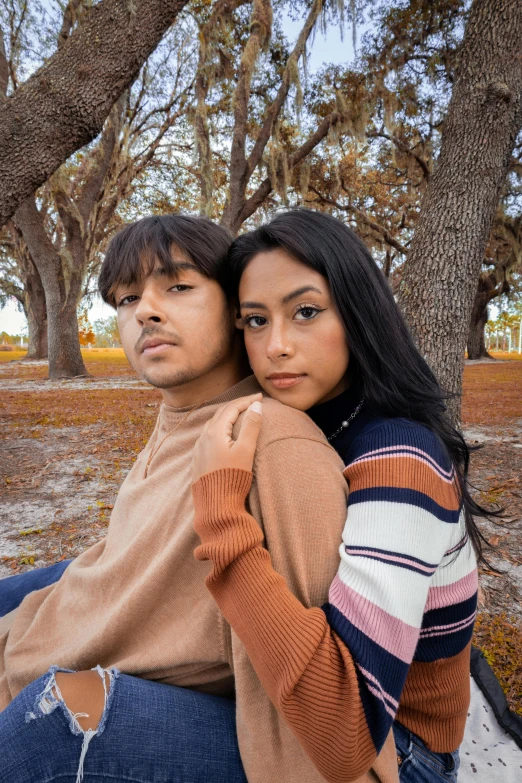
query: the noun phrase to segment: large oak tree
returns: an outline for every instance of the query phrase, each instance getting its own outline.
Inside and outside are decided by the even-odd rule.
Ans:
[[[117,99],[134,80],[143,64],[188,0],[103,0],[87,10],[80,26],[69,36],[65,28],[64,42],[44,65],[2,103],[0,115],[0,226],[4,225],[24,199],[32,195],[70,155],[97,136]],[[0,71],[0,80],[5,80],[5,74]]]
[[[471,313],[479,276],[493,220],[517,135],[522,125],[522,3],[518,0],[475,0],[471,8],[448,112],[444,122],[440,155],[423,200],[421,211],[402,277],[400,289],[400,304],[419,347],[445,388],[456,395],[460,394],[464,355]],[[460,405],[457,398],[450,403],[454,419],[459,420]]]

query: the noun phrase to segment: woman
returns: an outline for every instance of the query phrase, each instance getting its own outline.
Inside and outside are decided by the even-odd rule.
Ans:
[[[272,567],[259,526],[244,506],[252,479],[253,454],[260,421],[257,404],[248,411],[236,442],[230,436],[241,406],[231,403],[211,420],[194,454],[195,526],[202,542],[195,556],[214,561],[207,584],[217,604],[243,642],[263,684],[327,781],[347,781],[368,770],[393,726],[402,782],[456,780],[469,698],[470,643],[477,602],[477,556],[481,557],[480,535],[471,516],[485,514],[470,497],[466,481],[469,453],[464,441],[446,418],[443,394],[431,370],[415,348],[387,284],[365,246],[350,229],[331,217],[304,209],[279,214],[271,223],[238,238],[229,253],[239,290],[238,327],[243,328],[250,364],[264,392],[289,405],[308,412],[342,458],[350,491],[339,569],[323,609],[303,607]]]

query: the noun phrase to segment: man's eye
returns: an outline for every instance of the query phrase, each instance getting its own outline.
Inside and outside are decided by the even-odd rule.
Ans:
[[[135,295],[129,295],[125,297],[124,297],[119,301],[117,306],[119,307],[124,306],[131,303],[133,301],[138,299],[139,297]]]
[[[243,318],[243,321],[246,326],[252,329],[258,329],[266,324],[267,320],[263,316],[255,315],[251,315]]]
[[[320,308],[311,306],[303,306],[298,309],[295,314],[296,319],[301,320],[311,320],[317,316],[322,311]]]

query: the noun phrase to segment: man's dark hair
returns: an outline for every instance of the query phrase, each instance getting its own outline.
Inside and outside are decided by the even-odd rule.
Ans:
[[[99,276],[99,291],[105,302],[115,308],[114,293],[118,285],[132,284],[148,276],[158,264],[168,276],[176,276],[179,266],[172,258],[172,245],[176,246],[198,269],[203,275],[218,282],[228,297],[232,294],[226,255],[233,239],[228,230],[203,217],[173,214],[147,217],[126,226],[115,235],[109,245]]]

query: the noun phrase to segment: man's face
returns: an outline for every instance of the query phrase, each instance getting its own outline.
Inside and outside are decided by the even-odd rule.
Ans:
[[[180,264],[176,278],[167,276],[158,264],[153,273],[138,283],[118,286],[115,292],[120,337],[128,360],[139,375],[152,385],[165,391],[188,385],[230,364],[234,329],[232,312],[219,284],[201,274],[193,263],[174,247],[172,251],[173,260]]]

